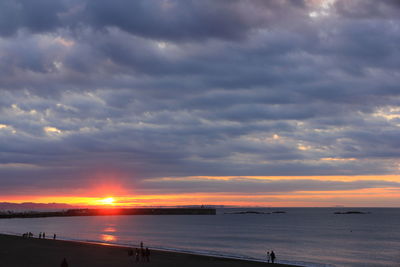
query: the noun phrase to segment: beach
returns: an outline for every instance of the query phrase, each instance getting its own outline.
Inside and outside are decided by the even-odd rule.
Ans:
[[[50,267],[61,266],[62,258],[66,258],[69,267],[112,267],[143,266],[151,267],[166,266],[174,266],[178,267],[182,266],[201,267],[250,267],[265,266],[266,263],[215,257],[196,255],[191,254],[151,250],[150,258],[150,262],[144,261],[136,262],[133,256],[128,255],[129,247],[69,241],[32,238],[23,238],[18,236],[6,235],[0,234],[0,267]],[[269,266],[291,266],[280,264],[269,264]]]

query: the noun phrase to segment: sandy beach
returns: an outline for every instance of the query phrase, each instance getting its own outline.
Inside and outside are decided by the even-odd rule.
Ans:
[[[8,235],[0,235],[0,267],[52,267],[61,266],[62,259],[66,257],[69,267],[117,267],[140,266],[154,267],[163,266],[174,266],[178,267],[182,266],[199,267],[248,267],[266,266],[266,263],[255,262],[195,255],[190,254],[169,252],[151,250],[150,262],[142,261],[136,262],[133,257],[128,255],[129,248],[124,247],[95,244],[56,240],[31,238],[25,239],[21,237]],[[289,266],[280,264],[270,264],[267,266]]]

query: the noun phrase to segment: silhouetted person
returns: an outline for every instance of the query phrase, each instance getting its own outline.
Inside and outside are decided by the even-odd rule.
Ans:
[[[45,239],[45,235],[44,231],[42,235],[43,239]]]
[[[53,240],[57,239],[56,238],[56,234],[53,235]]]
[[[67,264],[66,258],[64,258],[61,264],[61,267],[68,267],[68,262]]]
[[[147,248],[146,246],[145,255],[147,262],[151,261],[150,260],[150,251],[148,247]]]
[[[276,258],[274,251],[271,251],[270,255],[271,259],[271,262],[274,263]]]
[[[43,238],[42,237],[42,233],[40,231],[39,235],[39,239]]]
[[[267,263],[270,263],[271,257],[270,252],[267,252]]]
[[[136,248],[135,253],[135,259],[137,263],[139,260],[139,250],[140,249]]]

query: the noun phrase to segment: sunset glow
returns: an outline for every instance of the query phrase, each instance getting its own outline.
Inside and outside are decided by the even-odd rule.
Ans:
[[[172,188],[167,192],[160,193],[156,190],[138,190],[133,194],[129,192],[122,194],[100,198],[92,196],[66,195],[62,196],[32,195],[21,196],[15,195],[3,196],[3,201],[19,203],[27,202],[48,203],[65,203],[69,205],[81,207],[127,207],[160,206],[201,205],[255,206],[296,207],[302,206],[311,207],[329,207],[338,205],[345,206],[400,206],[400,190],[394,186],[398,178],[394,174],[384,176],[334,176],[330,177],[316,176],[307,177],[295,176],[270,176],[266,177],[262,176],[238,177],[230,176],[226,177],[208,176],[174,178],[170,177],[150,179],[141,186]],[[295,183],[299,184],[298,188],[288,190],[288,185]],[[210,186],[214,187],[219,192],[206,192]],[[241,189],[230,191],[226,190],[233,185]],[[183,190],[177,188],[183,184],[186,189],[182,192],[172,192]],[[198,192],[190,192],[193,185],[196,185]],[[364,188],[369,184],[376,184],[376,188]],[[94,193],[99,192],[97,187]],[[325,191],[322,187],[328,187]]]

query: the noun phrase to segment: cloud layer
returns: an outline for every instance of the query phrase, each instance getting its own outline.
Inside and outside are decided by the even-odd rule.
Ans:
[[[98,172],[120,173],[118,180],[131,187],[144,179],[164,177],[209,176],[246,176],[381,175],[398,173],[400,152],[400,90],[399,86],[400,76],[400,5],[395,0],[307,1],[288,0],[260,1],[232,0],[228,1],[148,0],[139,1],[117,0],[4,0],[0,5],[0,188],[27,190],[66,188],[79,189],[90,183]],[[309,185],[306,179],[291,183],[290,188],[301,190]],[[215,187],[220,191],[243,186],[233,183]],[[366,182],[362,188],[380,188],[375,182]],[[328,189],[335,186],[322,182],[320,186]],[[164,186],[154,184],[154,190],[161,190]],[[399,187],[396,183],[386,187]]]

